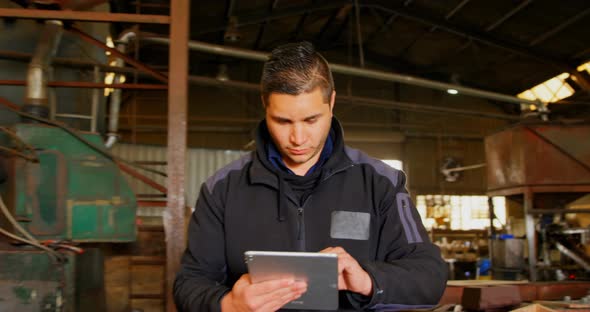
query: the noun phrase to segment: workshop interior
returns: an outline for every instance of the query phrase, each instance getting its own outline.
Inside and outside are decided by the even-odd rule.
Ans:
[[[589,0],[552,1],[548,0],[444,0],[259,0],[255,1],[215,0],[0,0],[0,311],[176,311],[170,292],[186,242],[186,228],[202,183],[218,169],[254,150],[254,130],[264,116],[259,84],[262,65],[272,49],[284,43],[308,41],[327,59],[333,72],[337,91],[334,113],[343,125],[345,142],[406,173],[408,189],[432,241],[438,245],[450,271],[446,291],[435,311],[586,311],[590,310],[590,12]]]

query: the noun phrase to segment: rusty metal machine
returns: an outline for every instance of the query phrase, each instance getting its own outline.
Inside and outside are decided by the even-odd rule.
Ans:
[[[6,236],[13,236],[10,240],[0,239],[0,311],[100,311],[104,309],[104,298],[102,274],[102,255],[98,249],[86,248],[85,243],[108,242],[127,242],[135,240],[136,231],[135,220],[136,201],[135,196],[114,161],[108,158],[104,154],[60,128],[30,123],[21,123],[5,129],[0,134],[0,146],[15,153],[0,155],[0,172],[4,172],[0,184],[0,194],[3,200],[0,227]],[[97,145],[102,141],[98,135],[84,134],[84,139]],[[87,307],[89,301],[95,303]]]
[[[590,208],[571,209],[570,204],[590,193],[590,126],[586,124],[545,124],[521,124],[485,138],[485,147],[487,164],[488,196],[503,196],[523,206],[526,231],[528,258],[528,276],[530,280],[590,279],[590,266],[584,247],[587,242],[588,227],[577,227],[565,222],[565,216],[574,213],[590,214]],[[496,265],[493,270],[500,273],[520,268],[503,268]]]
[[[28,232],[40,240],[69,240],[77,242],[126,242],[135,240],[135,196],[114,161],[60,128],[36,124],[17,124],[0,134],[0,146],[16,149],[19,144],[29,146],[34,150],[22,151],[31,158],[15,157],[3,157],[3,166],[6,173],[6,183],[2,184],[2,196],[13,215]],[[97,135],[85,134],[85,139],[99,147],[103,140]]]
[[[128,183],[122,176],[119,165],[107,151],[98,132],[85,133],[69,128],[50,120],[49,92],[47,86],[51,70],[51,60],[55,55],[61,39],[63,24],[59,21],[47,21],[39,27],[39,40],[27,71],[27,85],[24,105],[18,106],[0,96],[0,103],[21,117],[20,121],[0,127],[0,311],[105,311],[102,252],[100,248],[106,243],[130,242],[135,240],[136,232],[135,218],[136,198]],[[60,1],[64,3],[90,4],[92,1]]]

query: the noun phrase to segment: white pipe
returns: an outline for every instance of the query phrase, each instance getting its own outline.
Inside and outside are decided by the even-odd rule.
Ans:
[[[122,90],[120,89],[114,89],[111,94],[109,116],[110,114],[109,123],[106,144],[105,142],[105,147],[110,149],[118,140],[118,124]],[[135,40],[137,36],[135,32],[131,31],[127,31],[122,34],[116,42],[116,47],[119,52],[124,53],[126,52],[127,46],[131,40]],[[117,58],[114,67],[124,67],[124,60],[120,58]],[[116,75],[113,83],[117,84],[122,82],[123,84],[122,75]]]

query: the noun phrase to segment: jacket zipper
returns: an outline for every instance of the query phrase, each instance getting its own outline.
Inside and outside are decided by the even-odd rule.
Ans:
[[[306,251],[304,233],[305,229],[304,222],[304,208],[299,206],[297,209],[298,222],[297,226],[297,247],[298,251]],[[336,170],[327,176],[322,179],[323,182],[332,176],[338,173],[346,170],[355,166],[352,164],[345,167]],[[303,202],[303,206],[306,204]],[[309,197],[306,200],[307,203],[307,200]]]
[[[298,207],[297,209],[298,221],[297,242],[297,244],[299,251],[305,251],[304,232],[304,211],[303,207]]]
[[[297,247],[298,251],[306,251],[304,230],[305,232],[304,217],[304,209],[303,207],[309,198],[309,196],[305,201],[302,206],[297,208],[298,223],[297,234]],[[333,172],[324,178],[322,181],[326,180],[332,176],[338,173],[346,170],[354,166],[353,164],[347,166]]]

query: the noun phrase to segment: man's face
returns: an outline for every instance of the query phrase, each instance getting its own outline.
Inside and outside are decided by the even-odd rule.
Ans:
[[[324,102],[322,92],[319,87],[310,92],[294,96],[286,94],[271,93],[266,104],[266,123],[271,136],[281,155],[286,166],[298,175],[304,175],[318,160],[329,132],[330,128],[335,96],[335,92],[332,93],[330,103]]]

